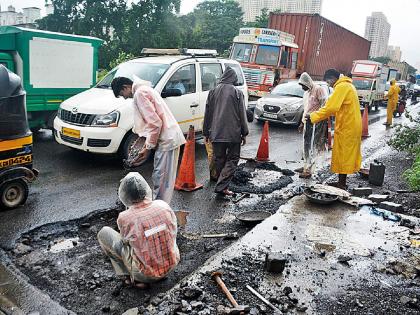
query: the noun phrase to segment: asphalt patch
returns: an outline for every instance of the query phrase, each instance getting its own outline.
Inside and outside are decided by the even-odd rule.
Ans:
[[[258,169],[269,171],[291,174],[295,174],[289,170],[284,170],[280,168],[273,163],[262,163],[248,162],[238,166],[238,167],[229,186],[229,189],[236,193],[264,194],[269,194],[275,191],[280,190],[293,182],[292,178],[289,176],[273,177],[272,181],[268,180],[268,184],[262,186],[258,186],[254,185],[251,181]],[[256,171],[252,171],[253,168]]]

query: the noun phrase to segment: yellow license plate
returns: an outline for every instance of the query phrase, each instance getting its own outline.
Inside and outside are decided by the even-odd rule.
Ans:
[[[9,166],[24,164],[31,163],[32,161],[32,155],[30,154],[28,155],[26,155],[12,158],[1,160],[0,161],[0,168],[11,167]]]
[[[62,134],[69,137],[80,139],[80,130],[77,130],[69,128],[63,127],[62,130]]]

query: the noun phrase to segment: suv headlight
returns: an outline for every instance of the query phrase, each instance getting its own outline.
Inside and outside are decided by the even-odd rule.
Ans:
[[[96,115],[91,125],[93,126],[102,127],[117,127],[120,115],[120,114],[117,110],[113,112],[108,114],[100,115]]]

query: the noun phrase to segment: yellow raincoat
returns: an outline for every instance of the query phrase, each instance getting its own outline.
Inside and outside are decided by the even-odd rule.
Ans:
[[[390,88],[387,97],[388,97],[387,112],[387,124],[391,125],[392,123],[393,113],[396,109],[398,101],[400,90],[400,89],[396,84],[395,85],[396,81],[392,79]]]
[[[361,152],[361,146],[362,124],[359,101],[357,93],[351,79],[344,76],[339,79],[335,84],[333,93],[324,106],[317,111],[312,113],[310,117],[312,123],[316,123],[320,121],[325,120],[332,116],[336,117],[335,123],[334,140],[332,154],[331,171],[338,174],[351,174],[359,171],[362,159]]]

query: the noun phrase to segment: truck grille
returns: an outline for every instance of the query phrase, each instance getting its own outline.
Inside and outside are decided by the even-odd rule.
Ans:
[[[272,113],[278,113],[280,109],[278,106],[268,105],[264,105],[263,107],[265,112]]]
[[[81,113],[73,114],[72,112],[62,109],[60,111],[60,119],[65,122],[78,125],[89,125],[91,124],[93,120],[95,115],[91,114],[85,114]]]
[[[273,71],[269,71],[257,69],[243,68],[244,75],[247,83],[249,85],[258,85],[262,84],[272,86],[274,82],[274,75]]]

